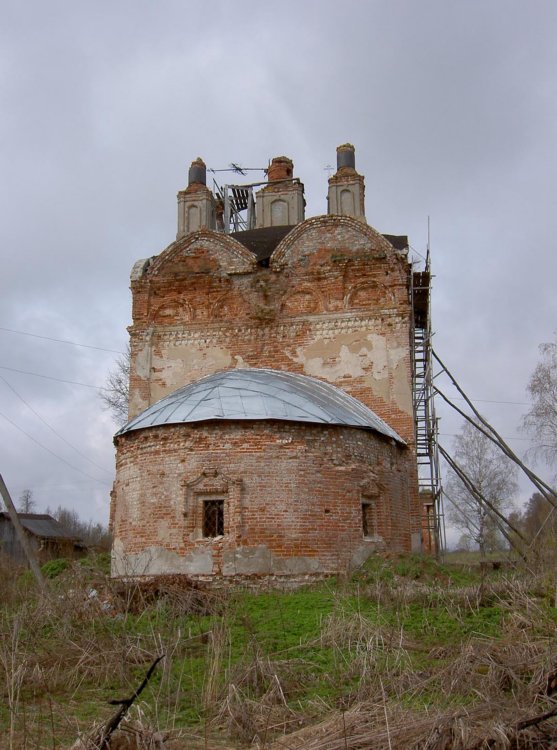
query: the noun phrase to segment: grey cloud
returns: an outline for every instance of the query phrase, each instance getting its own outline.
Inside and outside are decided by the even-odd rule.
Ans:
[[[175,236],[175,193],[185,185],[189,161],[200,154],[212,168],[234,162],[263,167],[271,156],[286,153],[306,186],[309,215],[325,211],[327,164],[334,163],[336,144],[349,140],[355,144],[358,169],[366,176],[368,221],[384,232],[407,233],[418,251],[425,252],[428,214],[431,218],[435,278],[434,315],[437,347],[473,397],[497,400],[525,401],[525,384],[537,358],[537,343],[551,339],[556,328],[555,171],[557,57],[553,37],[557,13],[554,2],[448,2],[444,0],[334,3],[330,0],[270,4],[252,1],[199,3],[137,1],[85,3],[6,2],[0,41],[0,103],[4,116],[0,125],[2,287],[0,314],[4,326],[116,349],[124,348],[129,317],[129,270],[134,260],[160,252]],[[60,463],[0,417],[1,471],[15,493],[30,485],[42,505],[64,503],[96,518],[106,517],[109,489]],[[102,465],[112,465],[111,424],[94,391],[0,370],[1,374],[71,442]],[[103,383],[113,356],[0,332],[0,364],[82,382]],[[0,381],[0,411],[79,468],[105,481],[107,477],[55,439]],[[490,405],[485,410],[505,434],[516,435],[521,406]],[[459,424],[440,407],[444,417],[442,431],[452,435]]]

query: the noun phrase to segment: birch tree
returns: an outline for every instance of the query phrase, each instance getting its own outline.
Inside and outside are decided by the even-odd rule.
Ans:
[[[541,359],[536,366],[527,386],[527,390],[532,401],[532,405],[527,413],[523,418],[523,429],[530,435],[534,442],[534,446],[531,451],[535,456],[543,460],[550,466],[557,467],[557,343],[545,343],[540,346]]]
[[[454,459],[483,497],[502,513],[512,509],[517,486],[516,478],[517,468],[492,442],[469,423],[465,423],[454,442]],[[447,494],[456,508],[449,504],[447,508],[447,516],[452,525],[471,539],[478,547],[482,555],[501,547],[501,537],[492,513],[487,506],[472,495],[461,480],[451,471],[446,484]]]

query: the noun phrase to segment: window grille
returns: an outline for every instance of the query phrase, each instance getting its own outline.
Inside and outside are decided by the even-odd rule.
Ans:
[[[207,538],[212,538],[224,535],[224,499],[210,499],[203,501],[203,536]]]

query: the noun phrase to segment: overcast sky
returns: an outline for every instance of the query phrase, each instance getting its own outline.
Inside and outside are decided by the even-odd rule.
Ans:
[[[538,358],[538,343],[554,339],[556,324],[557,220],[555,178],[557,171],[557,4],[552,0],[368,0],[224,1],[156,0],[3,1],[0,31],[0,144],[2,264],[0,293],[0,470],[15,500],[26,487],[32,489],[39,509],[61,505],[77,509],[83,517],[107,521],[114,457],[112,438],[115,426],[92,386],[102,386],[116,354],[125,348],[130,317],[129,272],[134,261],[161,252],[176,236],[176,192],[186,185],[189,162],[200,155],[212,169],[234,163],[263,168],[274,155],[289,155],[306,189],[306,217],[326,212],[327,165],[334,164],[337,144],[354,142],[358,170],[365,175],[367,221],[381,232],[408,235],[417,253],[425,253],[429,215],[434,283],[433,320],[436,350],[483,412],[522,454],[529,444],[517,428],[527,407],[526,384]],[[440,407],[442,442],[449,447],[460,421]],[[5,329],[85,344],[87,348],[11,332]],[[521,500],[532,491],[523,485]]]

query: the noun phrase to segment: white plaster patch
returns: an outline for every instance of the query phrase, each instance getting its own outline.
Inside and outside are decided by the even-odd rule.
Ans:
[[[301,556],[297,557],[292,557],[284,558],[274,557],[272,564],[272,572],[279,574],[290,574],[295,575],[316,573],[321,571],[322,565],[320,559]]]
[[[135,355],[134,362],[135,374],[142,379],[148,379],[150,374],[150,353],[151,347],[150,342],[145,344],[142,348],[138,349]]]
[[[266,574],[270,574],[272,566],[271,554],[268,548],[262,545],[252,548],[246,547],[228,551],[223,554],[223,561],[222,572],[224,576],[235,575]]]
[[[385,544],[381,538],[378,537],[372,540],[367,540],[355,549],[350,560],[349,569],[354,570],[360,567],[376,552],[385,548]]]
[[[153,356],[152,369],[158,371],[157,382],[153,382],[153,386],[157,391],[157,399],[188,383],[200,378],[231,366],[233,361],[230,350],[218,347],[208,347],[202,350],[194,346],[173,346],[165,350],[164,356]],[[188,375],[188,380],[183,379],[186,371]],[[161,388],[160,380],[164,384]]]
[[[167,574],[208,575],[213,574],[213,564],[212,553],[211,549],[195,550],[187,555],[183,556],[159,546],[151,546],[141,552],[133,554],[124,554],[122,543],[115,539],[112,554],[112,576],[121,576],[128,577]]]
[[[372,349],[372,375],[377,381],[388,377],[389,363],[389,356],[386,337],[372,333],[367,335],[367,339],[370,341]]]
[[[287,574],[302,575],[320,572],[322,566],[319,559],[300,556],[284,558],[276,556],[263,544],[256,547],[243,547],[225,552],[223,559],[223,565],[222,572],[224,576],[235,575]]]
[[[410,385],[405,367],[400,363],[395,369],[394,377],[395,383],[394,396],[397,406],[404,412],[413,415],[413,406],[412,395]]]
[[[128,406],[128,418],[131,419],[141,412],[147,405],[143,399],[137,391],[130,398]]]
[[[401,410],[411,414],[412,405],[409,381],[404,362],[409,353],[408,347],[403,345],[395,336],[388,337],[375,333],[367,333],[360,331],[317,340],[304,347],[297,347],[295,355],[291,355],[292,360],[303,365],[304,373],[311,376],[323,378],[332,383],[348,377],[364,379],[375,395],[379,396],[386,401],[394,399]]]
[[[312,376],[324,377],[330,382],[335,382],[342,378],[349,377],[363,377],[370,372],[375,380],[388,379],[390,359],[390,355],[385,337],[374,333],[355,332],[336,336],[328,339],[320,339],[303,348],[298,346],[293,360],[303,365],[305,373]],[[396,349],[394,353],[395,362],[406,353],[401,349]]]
[[[176,534],[173,528],[171,528],[168,519],[160,519],[157,524],[157,539],[164,539],[169,544],[172,538],[176,539]]]

